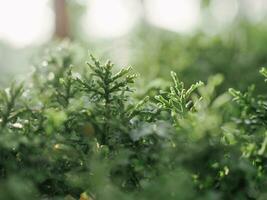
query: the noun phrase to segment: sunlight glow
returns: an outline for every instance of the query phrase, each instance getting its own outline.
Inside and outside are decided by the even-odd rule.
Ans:
[[[211,13],[213,17],[214,17],[216,21],[223,24],[227,24],[233,22],[238,13],[239,5],[238,0],[214,0],[211,2],[210,9]]]
[[[244,0],[246,12],[247,17],[252,21],[257,22],[261,21],[265,17],[267,16],[267,1],[265,0]]]
[[[8,42],[12,45],[16,47],[24,47],[30,45],[41,44],[46,41],[49,40],[53,33],[53,26],[54,28],[53,19],[54,16],[51,8],[50,8],[48,4],[48,0],[0,0],[0,40],[4,40]]]
[[[97,37],[118,37],[128,33],[135,24],[138,18],[138,10],[133,3],[133,2],[126,2],[122,0],[93,0],[89,1],[88,8],[86,15],[85,15],[82,23],[86,33],[89,35]]]
[[[198,24],[200,16],[200,0],[146,0],[145,3],[147,14],[148,20],[153,24],[157,26],[177,32],[187,32],[193,30]]]

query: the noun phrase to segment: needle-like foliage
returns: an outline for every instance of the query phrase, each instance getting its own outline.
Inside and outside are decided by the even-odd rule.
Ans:
[[[266,199],[266,156],[267,136],[266,132],[267,102],[266,96],[253,94],[253,86],[245,93],[230,88],[229,93],[234,97],[232,102],[228,93],[216,94],[216,88],[224,79],[219,75],[209,78],[207,84],[197,82],[187,88],[175,72],[171,72],[172,83],[168,90],[164,87],[151,93],[143,93],[144,98],[139,98],[135,91],[143,89],[135,87],[136,74],[132,73],[132,67],[118,69],[109,61],[104,64],[91,55],[86,67],[72,65],[73,55],[66,47],[57,51],[52,51],[36,70],[31,81],[26,82],[22,85],[12,84],[9,89],[0,91],[0,199],[20,200],[51,199],[110,200],[117,199],[132,200],[161,199],[178,200],[202,199],[208,200],[221,199]],[[267,78],[267,70],[261,69],[261,74]]]

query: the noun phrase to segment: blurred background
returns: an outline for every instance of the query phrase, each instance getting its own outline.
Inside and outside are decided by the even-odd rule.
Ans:
[[[162,79],[169,80],[170,70],[176,71],[182,79],[188,84],[198,80],[206,81],[212,75],[219,73],[224,74],[225,80],[221,90],[231,87],[242,89],[253,83],[259,85],[257,90],[264,90],[264,84],[258,73],[258,69],[267,65],[267,0],[261,0],[7,0],[0,0],[0,87],[5,87],[8,81],[25,77],[39,61],[43,52],[53,46],[59,51],[65,48],[73,52],[73,65],[83,65],[86,59],[88,50],[97,57],[104,59],[109,58],[118,66],[131,65],[140,75],[140,84],[153,85],[161,84]]]

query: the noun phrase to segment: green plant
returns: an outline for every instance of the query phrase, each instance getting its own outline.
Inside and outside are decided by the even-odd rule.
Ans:
[[[84,200],[97,199],[123,199],[127,200],[138,199],[210,199],[265,199],[266,175],[266,97],[262,95],[254,95],[252,86],[247,92],[243,93],[233,89],[229,90],[235,103],[231,101],[227,93],[215,94],[218,86],[224,81],[220,74],[208,79],[207,83],[197,82],[186,89],[185,84],[177,78],[175,73],[171,72],[172,86],[141,95],[146,97],[142,99],[135,95],[134,82],[136,75],[131,72],[133,68],[123,68],[116,73],[110,60],[104,64],[91,55],[87,67],[81,68],[71,65],[72,55],[67,49],[55,56],[53,52],[44,62],[46,66],[38,66],[33,76],[32,82],[17,86],[13,84],[10,89],[1,91],[0,96],[0,117],[1,121],[0,140],[0,199],[14,199],[18,200],[41,199],[80,199]],[[266,69],[260,72],[266,77]],[[239,107],[234,109],[236,102]]]

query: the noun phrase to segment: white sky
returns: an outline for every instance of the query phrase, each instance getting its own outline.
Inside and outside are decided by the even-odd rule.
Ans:
[[[0,39],[4,40],[8,42],[12,45],[18,47],[23,47],[32,44],[40,44],[48,40],[51,36],[53,32],[53,18],[54,16],[52,10],[48,4],[48,0],[0,0]]]
[[[138,8],[138,4],[134,3],[134,1],[128,1],[128,3],[125,3],[125,0],[89,0],[88,3],[88,9],[82,21],[82,26],[84,27],[84,31],[90,35],[98,37],[116,37],[121,36],[127,33],[134,25],[137,21],[139,17],[139,13],[140,9]]]
[[[0,0],[0,39],[8,42],[15,47],[19,48],[35,44],[42,44],[50,39],[54,30],[54,14],[49,4],[50,0]],[[141,14],[140,5],[137,0],[82,0],[88,4],[88,9],[82,20],[82,27],[88,36],[104,38],[112,38],[121,36],[126,34],[135,26],[139,19]],[[200,0],[144,0],[147,20],[152,24],[159,27],[173,31],[185,33],[192,31],[199,25],[200,16]],[[215,23],[224,24],[231,23],[235,18],[238,12],[240,1],[247,6],[247,15],[253,20],[259,20],[266,14],[267,8],[267,0],[217,0],[213,0],[209,9],[210,14],[214,19]]]

